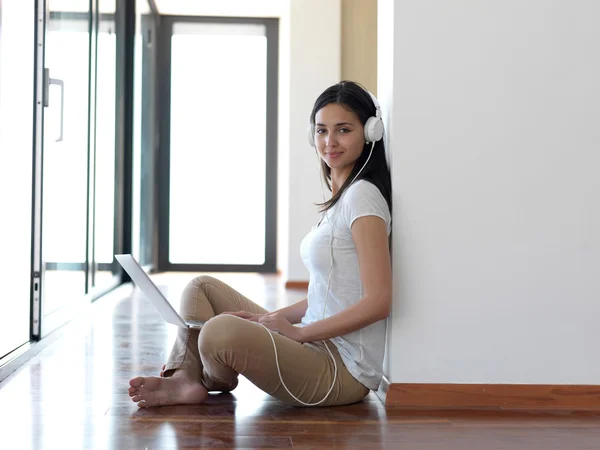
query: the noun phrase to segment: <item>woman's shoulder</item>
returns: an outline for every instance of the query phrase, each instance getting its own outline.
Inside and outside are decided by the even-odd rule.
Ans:
[[[366,215],[376,215],[381,217],[388,222],[392,219],[386,200],[376,185],[367,180],[361,179],[349,187],[343,196],[341,208],[346,212],[346,216],[350,217],[349,224],[354,218]]]
[[[368,199],[370,198],[379,200],[383,199],[385,202],[385,200],[378,187],[374,184],[368,180],[360,179],[348,187],[345,197],[346,202],[350,203],[364,199]]]

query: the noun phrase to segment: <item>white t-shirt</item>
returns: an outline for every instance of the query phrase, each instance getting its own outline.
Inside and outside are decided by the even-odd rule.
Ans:
[[[333,249],[333,268],[326,307],[325,318],[330,317],[363,299],[363,287],[360,274],[357,252],[352,236],[351,225],[357,219],[364,216],[378,216],[385,221],[389,237],[391,230],[391,216],[386,200],[375,185],[366,180],[359,180],[349,187],[335,205],[324,215],[320,224],[313,227],[303,240],[300,247],[301,257],[310,274],[308,293],[308,307],[300,325],[304,326],[322,319],[331,261],[329,244],[332,222],[334,226]],[[386,320],[384,319],[354,332],[330,339],[336,346],[349,372],[360,382],[371,390],[377,390],[383,375],[383,363],[385,344]]]

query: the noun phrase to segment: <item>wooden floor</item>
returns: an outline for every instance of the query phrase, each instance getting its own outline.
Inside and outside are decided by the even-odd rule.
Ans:
[[[311,409],[288,407],[267,396],[241,377],[239,387],[230,395],[212,395],[205,405],[152,408],[139,410],[127,395],[128,380],[137,374],[156,375],[166,359],[175,335],[174,327],[165,325],[148,302],[128,287],[122,288],[93,304],[85,315],[65,327],[60,336],[0,385],[0,449],[163,449],[186,448],[277,448],[447,450],[499,450],[600,449],[600,413],[567,413],[413,411],[385,408],[373,393],[364,402],[350,406]],[[275,309],[305,296],[301,291],[285,291],[276,278],[249,274],[225,274],[217,276],[268,309]],[[153,277],[175,304],[191,274],[163,274]]]

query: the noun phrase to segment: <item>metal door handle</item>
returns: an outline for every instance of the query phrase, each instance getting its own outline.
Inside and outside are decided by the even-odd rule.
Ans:
[[[45,84],[44,99],[44,106],[47,107],[49,106],[49,91],[50,85],[56,85],[60,87],[61,98],[60,117],[60,134],[56,141],[57,142],[63,141],[64,121],[64,81],[59,79],[50,78],[49,73],[49,69],[45,68],[44,71]]]

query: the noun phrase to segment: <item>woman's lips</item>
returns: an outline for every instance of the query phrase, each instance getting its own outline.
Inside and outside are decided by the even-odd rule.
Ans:
[[[330,152],[329,154],[328,152],[328,157],[331,158],[336,158],[338,157],[343,153],[339,152]]]

